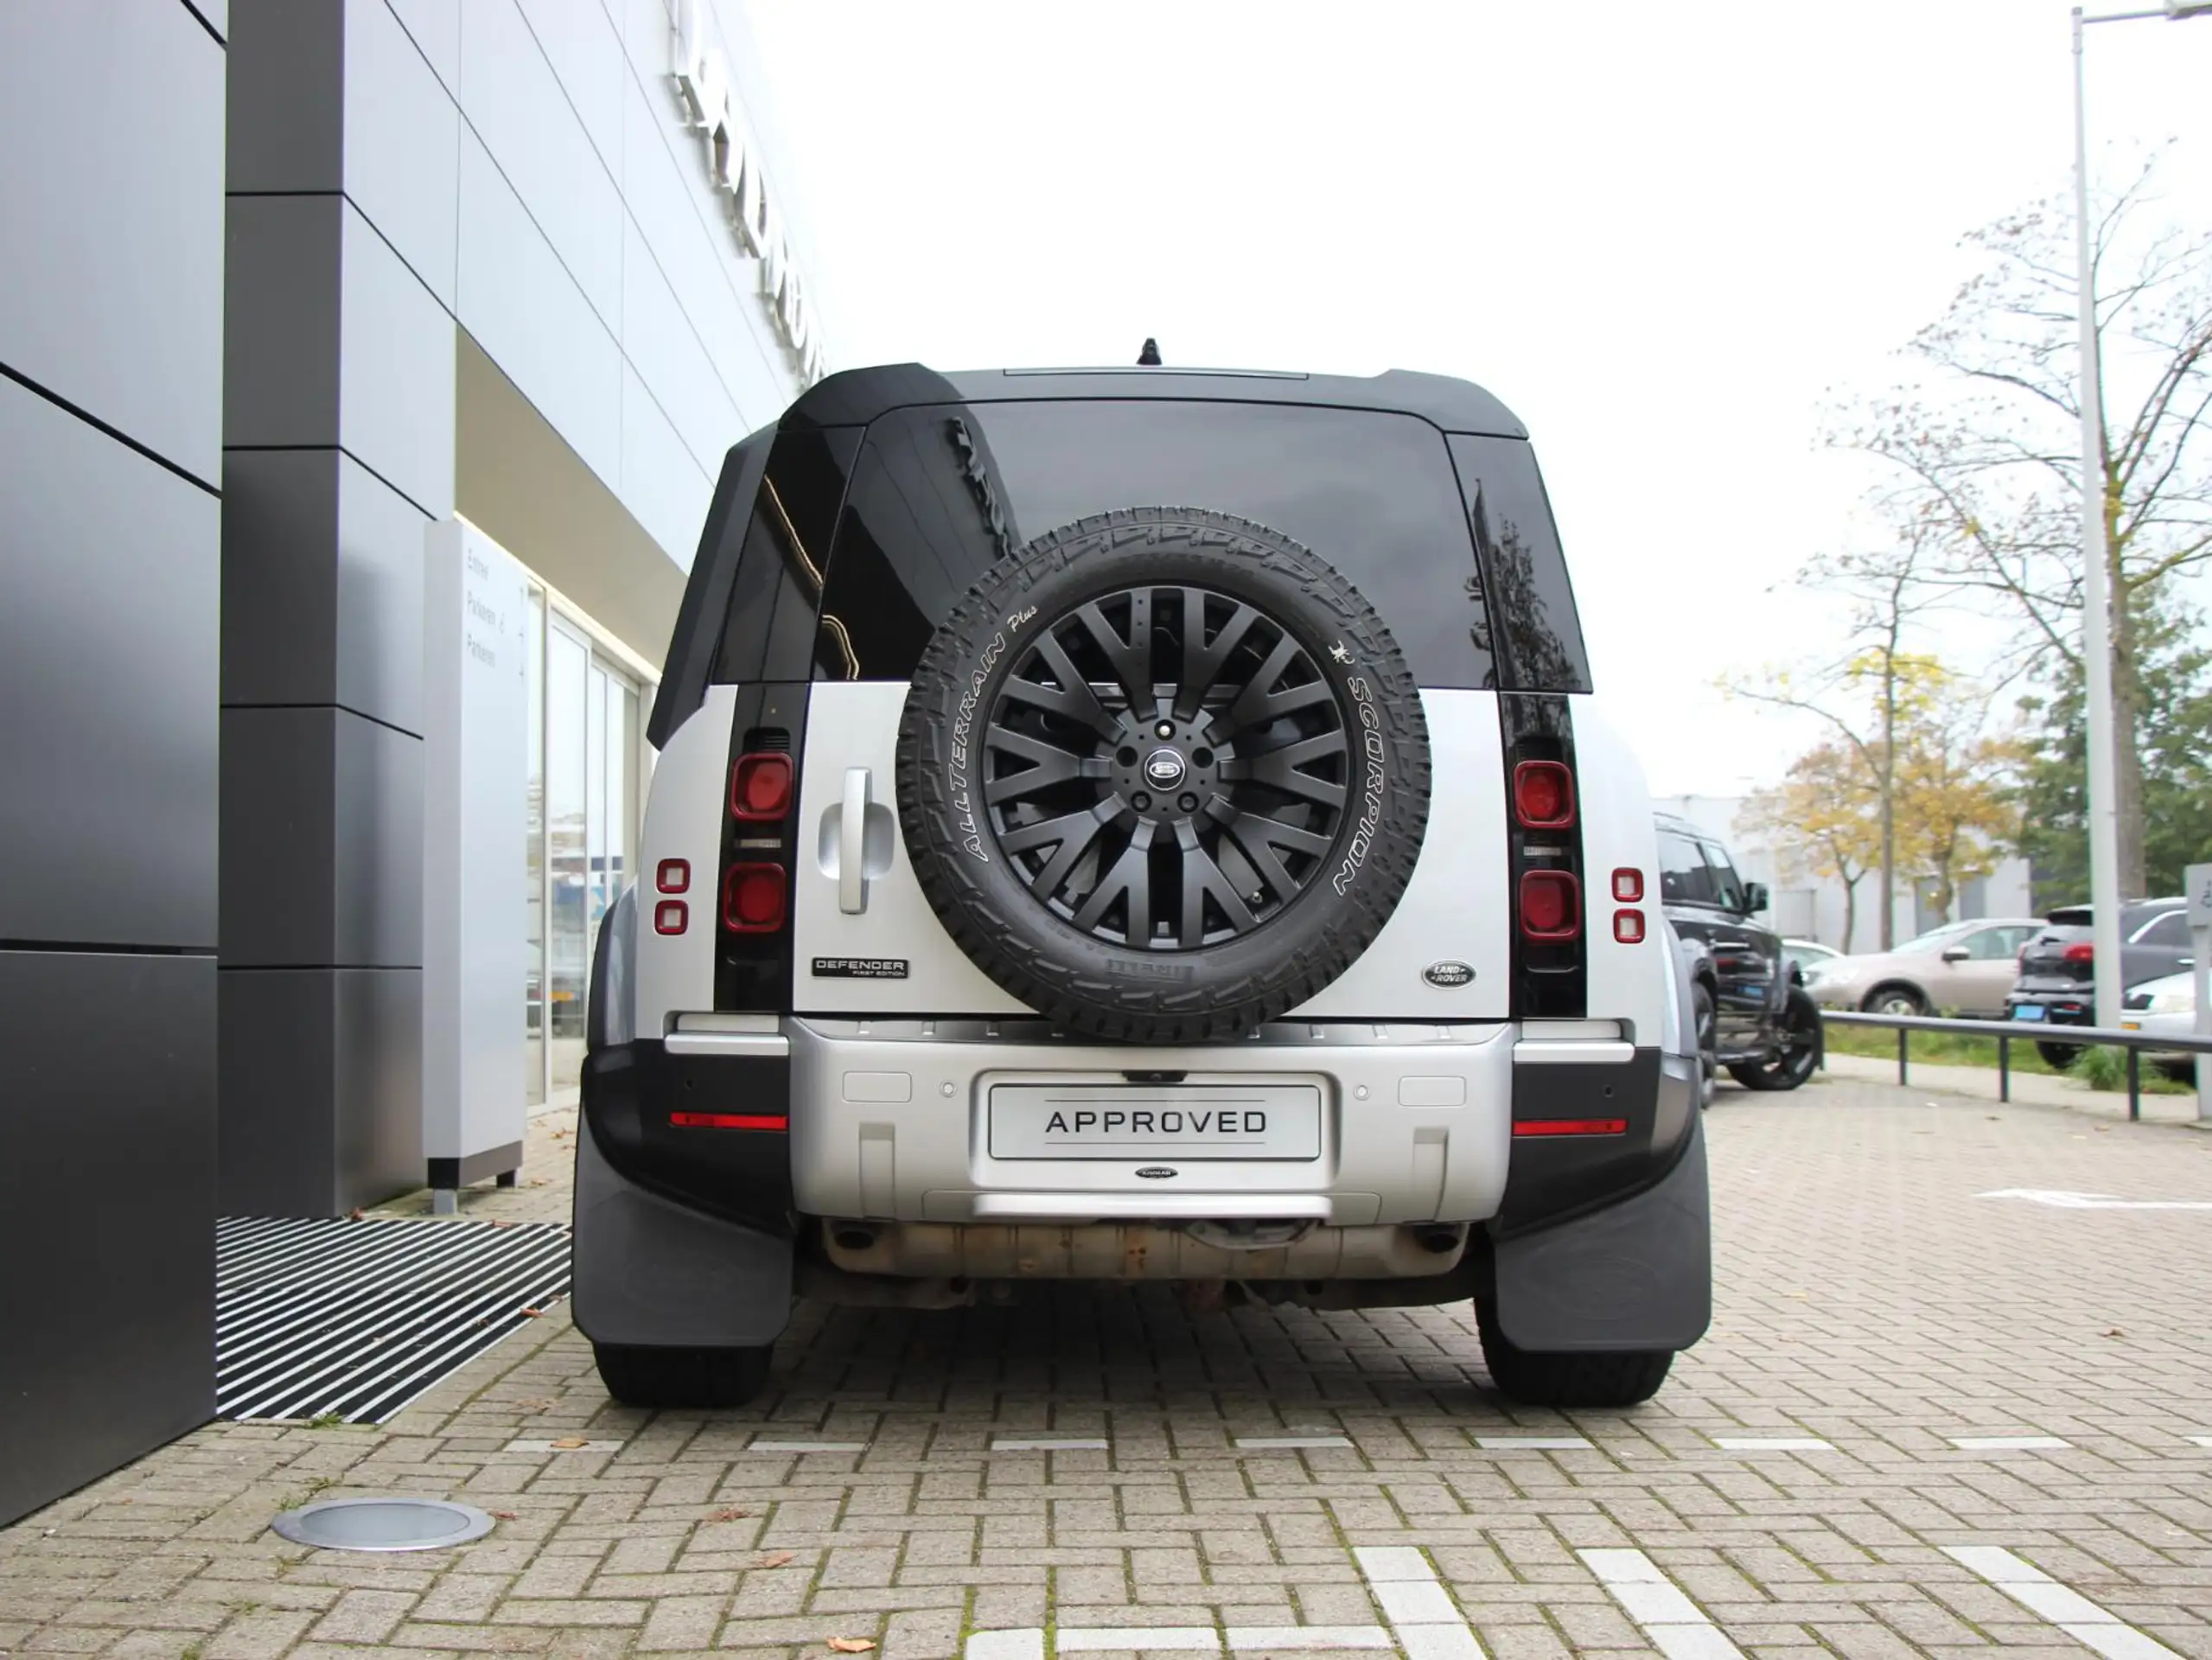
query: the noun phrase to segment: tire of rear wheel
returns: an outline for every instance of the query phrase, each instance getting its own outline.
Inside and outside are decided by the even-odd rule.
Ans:
[[[2036,1044],[2037,1052],[2045,1063],[2059,1070],[2069,1069],[2083,1052],[2083,1046],[2039,1041]]]
[[[1634,1406],[1648,1401],[1664,1383],[1675,1355],[1670,1350],[1602,1352],[1534,1352],[1519,1349],[1502,1335],[1487,1303],[1476,1304],[1478,1331],[1485,1363],[1497,1391],[1519,1404],[1540,1407],[1597,1408]]]
[[[1702,982],[1693,985],[1694,1029],[1699,1043],[1699,1103],[1701,1110],[1710,1106],[1717,1091],[1718,1073],[1716,1014],[1713,996]]]
[[[743,1405],[761,1393],[768,1377],[773,1350],[769,1346],[708,1349],[648,1347],[594,1344],[596,1369],[609,1395],[624,1405],[648,1408],[719,1408]]]
[[[1756,1063],[1733,1064],[1728,1069],[1738,1083],[1748,1089],[1766,1092],[1792,1091],[1802,1086],[1812,1076],[1819,1050],[1820,1016],[1809,999],[1801,992],[1793,992],[1784,1015],[1785,1038],[1793,1034],[1806,1040],[1806,1046],[1794,1058],[1786,1048],[1769,1060]]]
[[[939,628],[917,668],[904,706],[896,751],[896,792],[904,846],[919,884],[951,937],[977,967],[1014,997],[1060,1025],[1096,1038],[1140,1043],[1195,1043],[1243,1037],[1317,993],[1348,969],[1380,934],[1404,895],[1423,843],[1430,802],[1431,757],[1419,690],[1384,621],[1346,578],[1283,533],[1200,508],[1140,508],[1100,514],[1049,532],[985,573]],[[1337,693],[1348,731],[1361,737],[1377,787],[1354,788],[1335,840],[1307,888],[1268,922],[1236,939],[1189,951],[1151,954],[1079,931],[1041,903],[967,808],[967,730],[989,710],[1030,637],[1017,631],[1037,616],[1048,628],[1087,599],[1131,585],[1179,583],[1208,586],[1253,605],[1298,641]]]
[[[1890,986],[1878,988],[1863,1000],[1861,1006],[1864,1012],[1884,1013],[1901,1013],[1914,1017],[1926,1016],[1929,1012],[1926,999],[1909,986]],[[1883,1006],[1895,1001],[1904,1006],[1902,1009],[1891,1010]]]

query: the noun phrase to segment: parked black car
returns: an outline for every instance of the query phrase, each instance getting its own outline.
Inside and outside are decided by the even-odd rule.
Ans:
[[[2007,999],[2007,1014],[2013,1020],[2052,1025],[2093,1025],[2094,951],[2092,908],[2081,905],[2052,910],[2044,928],[2022,948],[2020,975]],[[2124,903],[2120,914],[2122,990],[2193,967],[2185,898],[2168,897]],[[2038,1040],[2037,1049],[2047,1063],[2063,1069],[2081,1053],[2081,1045]]]
[[[1819,1067],[1823,1051],[1820,1018],[1778,935],[1752,920],[1769,905],[1763,884],[1742,881],[1724,846],[1707,833],[1673,814],[1658,814],[1657,820],[1662,908],[1690,954],[1698,1033],[1708,1082],[1723,1066],[1745,1088],[1762,1090],[1794,1090]]]

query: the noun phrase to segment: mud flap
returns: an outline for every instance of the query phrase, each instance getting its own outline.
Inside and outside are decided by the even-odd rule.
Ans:
[[[771,1344],[786,1328],[792,1305],[794,1252],[792,1242],[673,1204],[628,1181],[606,1162],[586,1119],[580,1119],[577,1151],[572,1254],[574,1317],[577,1325],[596,1343],[620,1345],[719,1349]]]
[[[1560,1224],[1501,1240],[1495,1247],[1495,1302],[1498,1324],[1513,1345],[1531,1352],[1682,1350],[1698,1342],[1709,1326],[1712,1303],[1709,1185],[1701,1121],[1694,1114],[1690,1142],[1675,1165],[1656,1184],[1618,1204]],[[1670,1057],[1661,1088],[1693,1087],[1674,1076],[1681,1064]]]

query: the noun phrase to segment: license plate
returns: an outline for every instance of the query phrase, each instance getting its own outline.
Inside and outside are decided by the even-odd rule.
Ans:
[[[2027,1005],[2014,1006],[2011,1017],[2017,1021],[2041,1022],[2046,1019],[2047,1011],[2043,1006]]]
[[[1223,1084],[1165,1085],[998,1085],[990,1091],[988,1140],[991,1156],[996,1159],[1125,1160],[1311,1160],[1321,1153],[1321,1093],[1314,1084]]]

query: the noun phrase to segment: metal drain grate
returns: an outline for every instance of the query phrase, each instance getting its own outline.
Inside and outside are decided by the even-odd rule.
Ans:
[[[553,1224],[375,1218],[296,1220],[226,1219],[218,1223],[217,1416],[305,1419],[333,1414],[347,1422],[379,1422],[532,1318],[525,1310],[544,1308],[566,1293],[570,1278],[568,1229]]]

